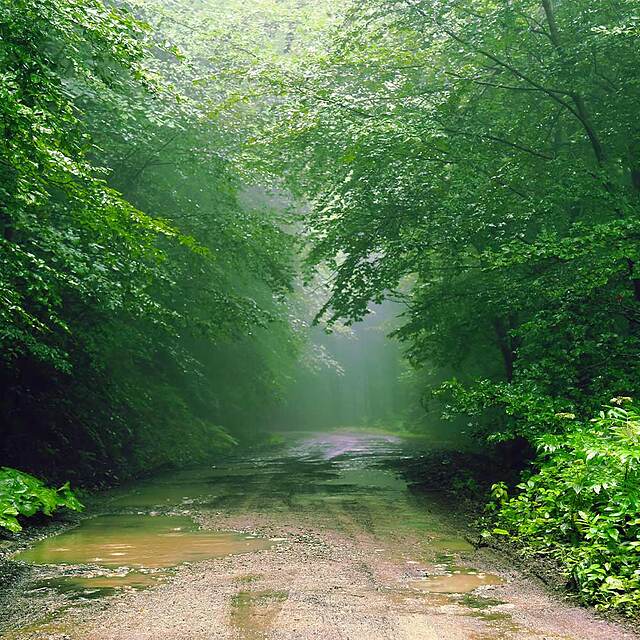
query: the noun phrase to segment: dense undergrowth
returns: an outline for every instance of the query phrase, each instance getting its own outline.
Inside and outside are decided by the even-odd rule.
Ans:
[[[494,528],[487,535],[513,537],[525,554],[551,557],[564,572],[572,588],[576,590],[582,601],[602,609],[614,609],[635,617],[640,617],[640,414],[629,398],[614,398],[611,405],[589,422],[577,421],[572,414],[564,417],[573,423],[561,434],[541,436],[538,440],[539,456],[511,496],[503,482],[492,487]]]

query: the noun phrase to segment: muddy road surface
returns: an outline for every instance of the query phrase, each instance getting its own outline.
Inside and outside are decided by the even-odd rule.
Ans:
[[[0,625],[6,639],[149,640],[245,639],[250,640],[616,640],[638,638],[633,629],[606,622],[588,610],[570,604],[509,568],[508,562],[486,550],[476,551],[465,539],[465,523],[457,516],[455,503],[445,508],[431,497],[412,490],[402,474],[403,465],[411,463],[415,448],[392,436],[359,432],[339,432],[302,436],[286,449],[275,453],[161,476],[105,496],[81,524],[37,543],[11,558],[12,587],[3,601]]]

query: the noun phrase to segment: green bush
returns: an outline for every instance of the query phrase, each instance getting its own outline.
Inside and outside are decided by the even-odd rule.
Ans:
[[[30,517],[39,512],[50,516],[58,507],[64,507],[76,511],[82,510],[83,506],[78,500],[70,488],[68,483],[57,489],[48,487],[39,479],[26,473],[4,466],[0,471],[0,527],[13,532],[21,531],[22,527],[18,519],[19,516]]]
[[[504,483],[493,485],[493,500],[489,508],[494,512],[493,535],[514,537],[523,543],[525,552],[552,556],[563,569],[582,601],[603,609],[615,609],[632,616],[640,615],[640,413],[629,398],[613,398],[609,407],[590,422],[581,423],[571,414],[563,414],[571,423],[567,431],[559,435],[546,435],[538,438],[539,456],[535,463],[536,470],[517,487],[518,493],[511,498]]]

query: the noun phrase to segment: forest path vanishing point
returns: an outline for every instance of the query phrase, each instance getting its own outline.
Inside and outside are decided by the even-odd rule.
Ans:
[[[448,512],[434,498],[412,489],[406,473],[419,454],[398,437],[373,433],[342,431],[302,436],[286,449],[267,456],[232,460],[222,464],[154,478],[108,495],[93,512],[101,514],[81,522],[80,526],[40,542],[20,557],[28,563],[22,586],[4,620],[7,639],[148,640],[209,639],[348,640],[614,640],[637,637],[633,632],[596,618],[590,611],[567,603],[512,570],[489,550],[476,550],[464,539],[464,527],[451,504]]]

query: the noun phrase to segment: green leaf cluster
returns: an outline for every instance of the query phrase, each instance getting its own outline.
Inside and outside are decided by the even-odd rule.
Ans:
[[[268,105],[269,116],[254,145],[267,169],[284,178],[290,189],[311,204],[306,221],[310,265],[326,264],[331,271],[331,296],[320,313],[330,321],[357,321],[369,312],[370,304],[388,297],[406,301],[405,323],[395,334],[404,343],[412,363],[430,373],[425,379],[431,390],[452,374],[466,386],[480,380],[510,383],[588,415],[604,397],[636,391],[639,375],[640,280],[638,266],[640,180],[635,113],[640,106],[640,84],[630,71],[638,62],[635,3],[625,0],[610,3],[526,1],[514,4],[490,2],[371,0],[345,4],[319,47],[296,65],[257,70],[257,79],[279,96]]]
[[[63,507],[75,511],[81,511],[83,507],[67,483],[57,489],[48,487],[39,479],[26,473],[3,466],[0,470],[0,527],[16,533],[23,528],[18,518],[24,517],[28,518],[38,513],[50,516],[59,508]]]
[[[511,464],[523,466],[528,448],[549,436],[557,448],[521,495],[532,501],[531,515],[542,532],[548,519],[549,541],[576,534],[582,541],[593,526],[593,539],[568,548],[570,569],[585,599],[631,612],[637,607],[637,557],[638,479],[631,461],[626,479],[622,457],[635,455],[632,442],[623,442],[613,416],[589,423],[604,398],[640,394],[640,154],[638,118],[640,98],[637,2],[631,0],[554,2],[550,0],[499,2],[486,0],[361,0],[341,4],[317,44],[293,64],[256,65],[252,79],[272,95],[249,150],[255,165],[277,177],[310,207],[305,219],[309,266],[328,268],[331,294],[319,315],[328,322],[356,322],[371,312],[372,303],[388,298],[404,302],[403,325],[394,332],[422,379],[425,405],[442,404],[448,417],[465,416],[470,427],[508,454]],[[583,473],[601,478],[577,494],[568,485]],[[599,442],[612,450],[586,458]],[[538,499],[553,508],[547,520]],[[529,519],[514,511],[524,528]]]

